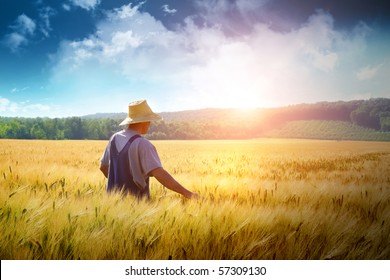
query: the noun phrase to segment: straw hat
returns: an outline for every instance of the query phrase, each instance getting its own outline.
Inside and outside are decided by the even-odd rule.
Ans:
[[[163,119],[159,116],[160,115],[155,114],[148,105],[146,100],[141,100],[130,103],[128,106],[128,117],[121,122],[119,126],[125,125],[129,125],[129,124],[145,122],[159,120]]]

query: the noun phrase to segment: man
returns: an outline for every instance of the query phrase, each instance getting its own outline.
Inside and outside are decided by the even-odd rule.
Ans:
[[[145,100],[129,103],[128,110],[128,117],[120,123],[120,126],[128,126],[123,130],[116,133],[111,137],[101,159],[100,169],[106,178],[108,178],[107,188],[107,192],[118,191],[131,194],[139,198],[150,198],[149,181],[149,177],[154,177],[163,185],[167,188],[180,194],[187,198],[194,198],[199,196],[188,190],[179,183],[163,168],[156,150],[152,143],[139,135],[146,134],[152,121],[161,119],[161,117],[152,111]]]

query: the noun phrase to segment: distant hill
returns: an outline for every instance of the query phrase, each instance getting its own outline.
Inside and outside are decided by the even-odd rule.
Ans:
[[[123,119],[128,115],[125,113],[97,113],[95,114],[91,114],[82,116],[81,118],[84,119],[119,119]]]
[[[251,114],[250,118],[255,117],[260,118],[263,113],[270,109],[250,109],[246,110],[240,109],[228,109],[206,108],[207,109],[189,110],[180,111],[172,112],[159,112],[158,114],[162,117],[165,122],[197,122],[216,121],[218,122],[227,120],[232,121],[243,121],[247,119],[250,113]],[[108,118],[113,119],[123,119],[127,117],[127,113],[97,113],[83,116],[80,118],[87,119],[104,119]]]
[[[379,99],[313,103],[315,104],[300,104],[277,108],[262,109],[262,108],[245,110],[241,109],[220,109],[212,108],[174,112],[163,112],[159,113],[163,118],[163,123],[153,124],[150,131],[149,138],[156,139],[213,139],[230,138],[281,137],[328,139],[372,140],[390,141],[390,99],[378,98]],[[107,118],[122,119],[126,117],[126,113],[86,115],[86,118]]]
[[[283,137],[345,140],[367,140],[390,141],[390,98],[377,98],[376,99],[332,102],[322,102],[311,104],[300,104],[277,108],[259,109],[220,109],[212,108],[174,112],[159,112],[164,120],[152,123],[149,134],[145,136],[151,139],[244,139],[264,137]],[[0,138],[53,139],[107,139],[115,132],[121,129],[118,125],[128,114],[123,112],[121,113],[101,113],[79,117],[64,118],[60,119],[38,118],[33,119],[0,117]]]

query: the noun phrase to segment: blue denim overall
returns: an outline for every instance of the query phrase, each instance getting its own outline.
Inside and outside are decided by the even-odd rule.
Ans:
[[[149,183],[149,177],[146,181],[146,186],[142,188],[136,185],[131,174],[130,170],[129,155],[128,151],[133,141],[137,138],[142,137],[139,135],[135,135],[129,139],[124,148],[118,153],[117,148],[115,142],[115,136],[112,140],[110,147],[110,160],[107,189],[107,192],[119,191],[123,194],[131,194],[139,198],[150,198]]]

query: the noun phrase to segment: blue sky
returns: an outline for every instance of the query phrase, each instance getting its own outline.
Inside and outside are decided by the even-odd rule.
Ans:
[[[330,0],[305,1],[291,0],[157,0],[135,1],[111,0],[1,0],[0,19],[0,116],[47,117],[79,116],[101,112],[126,112],[128,102],[146,98],[155,112],[208,108],[224,108],[273,107],[301,103],[390,97],[390,5],[388,1]]]

